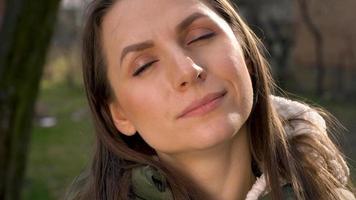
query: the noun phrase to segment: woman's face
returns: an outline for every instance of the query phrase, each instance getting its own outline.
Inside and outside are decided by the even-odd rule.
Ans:
[[[127,135],[132,135],[137,131],[146,142],[157,151],[163,153],[178,153],[206,149],[212,147],[230,139],[243,127],[251,111],[253,95],[252,85],[241,47],[230,26],[208,6],[199,0],[119,0],[104,17],[102,29],[102,39],[104,54],[107,65],[107,75],[116,99],[110,103],[110,110],[116,126],[121,132]]]

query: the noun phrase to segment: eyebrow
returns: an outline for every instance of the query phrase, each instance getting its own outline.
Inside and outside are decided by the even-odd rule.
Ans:
[[[204,14],[199,12],[196,12],[192,14],[186,18],[181,22],[178,24],[175,30],[177,31],[175,32],[180,32],[185,29],[190,25],[196,20],[199,18],[208,17],[208,16]]]
[[[154,46],[154,44],[152,40],[148,40],[146,41],[134,44],[127,46],[123,49],[121,54],[120,63],[121,63],[123,59],[127,54],[131,52],[135,52],[142,51],[146,49],[153,48]],[[178,24],[175,29],[176,32],[180,32],[187,28],[190,25],[196,20],[199,18],[207,17],[208,16],[204,14],[199,12],[196,12],[190,15]]]
[[[154,45],[153,41],[146,41],[142,42],[135,44],[130,45],[124,48],[121,55],[120,62],[122,62],[123,58],[129,53],[131,52],[142,51],[146,49],[154,47]]]

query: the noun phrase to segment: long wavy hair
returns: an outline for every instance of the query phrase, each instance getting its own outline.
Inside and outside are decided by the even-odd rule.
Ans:
[[[281,119],[276,112],[272,104],[270,96],[273,92],[274,83],[271,77],[269,67],[263,55],[263,47],[260,41],[241,18],[229,0],[203,0],[207,4],[229,24],[242,45],[245,58],[253,70],[251,77],[254,94],[254,102],[253,109],[246,123],[249,131],[249,138],[253,161],[258,167],[258,171],[263,172],[274,200],[282,199],[280,177],[292,184],[295,195],[299,199],[339,199],[333,189],[344,186],[330,171],[330,166],[315,163],[311,151],[321,156],[325,161],[331,156],[331,152],[341,155],[337,148],[328,137],[317,139],[309,134],[300,135],[288,140],[282,124],[301,119],[296,118],[292,119]],[[128,137],[118,131],[113,122],[109,109],[109,105],[113,98],[113,94],[107,76],[107,66],[104,58],[102,46],[102,24],[103,18],[110,9],[119,0],[94,0],[89,7],[83,37],[82,57],[84,84],[96,131],[96,143],[94,156],[92,160],[92,165],[82,181],[86,185],[77,191],[75,199],[103,199],[108,200],[129,199],[132,194],[131,179],[131,171],[134,167],[146,165],[152,166],[166,177],[174,198],[178,200],[199,199],[204,196],[204,192],[190,181],[188,177],[182,178],[168,166],[154,159],[155,152],[138,134]],[[343,157],[339,157],[343,163]],[[302,146],[307,148],[298,148]]]

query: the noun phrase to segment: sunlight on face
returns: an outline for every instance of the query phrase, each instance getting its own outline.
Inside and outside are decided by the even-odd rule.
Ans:
[[[104,18],[102,39],[105,58],[108,65],[107,75],[114,93],[116,100],[109,106],[116,126],[123,134],[132,135],[136,130],[149,145],[157,151],[167,153],[175,153],[208,148],[230,139],[239,131],[246,121],[251,111],[253,94],[251,80],[244,59],[241,47],[229,25],[210,8],[200,1],[194,0],[180,0],[178,4],[176,0],[122,0],[117,2]],[[192,102],[199,103],[200,107],[190,112],[185,112]],[[201,105],[203,97],[205,105]]]

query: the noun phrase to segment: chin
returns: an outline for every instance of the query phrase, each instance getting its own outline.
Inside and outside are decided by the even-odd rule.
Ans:
[[[240,127],[236,127],[236,123],[234,126],[225,119],[220,123],[216,122],[216,124],[211,124],[204,128],[196,132],[199,134],[194,134],[194,136],[192,136],[190,140],[190,142],[194,143],[192,145],[194,149],[199,150],[207,149],[212,148],[221,144],[227,142],[231,140],[231,142],[233,138],[239,130],[241,126]]]

